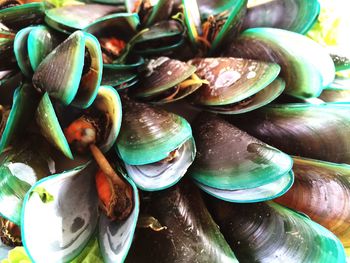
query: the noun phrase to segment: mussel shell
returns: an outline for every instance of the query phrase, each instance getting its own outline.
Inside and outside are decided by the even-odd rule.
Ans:
[[[139,98],[147,99],[147,97],[152,97],[161,93],[175,86],[188,78],[196,71],[196,67],[175,59],[171,59],[167,57],[158,57],[160,58],[150,60],[145,66],[145,70],[141,76],[140,85],[138,88],[133,91],[133,95]]]
[[[13,104],[8,118],[6,124],[4,131],[0,140],[0,153],[7,147],[8,147],[16,135],[23,133],[26,129],[31,120],[35,113],[36,108],[39,102],[39,96],[32,86],[26,82],[14,92]]]
[[[193,125],[198,154],[190,170],[190,176],[202,185],[215,189],[227,190],[231,190],[233,194],[231,201],[238,199],[235,195],[235,190],[247,190],[260,187],[279,181],[275,186],[278,187],[264,196],[264,200],[271,199],[280,194],[284,193],[291,185],[294,177],[289,175],[292,165],[292,160],[289,156],[274,148],[258,140],[218,117],[213,115],[202,114]],[[247,201],[260,201],[262,195],[258,194],[254,197],[247,197]],[[243,195],[241,202],[246,201]],[[224,199],[230,200],[228,197]],[[208,192],[211,189],[207,188]]]
[[[0,88],[1,92],[0,101],[0,105],[6,106],[7,105],[11,105],[13,100],[13,97],[15,89],[21,85],[22,80],[23,76],[19,71],[20,70],[16,68],[15,70],[5,71],[1,71],[0,74],[1,75],[0,80]]]
[[[309,216],[311,219],[327,228],[335,234],[342,242],[345,248],[350,248],[350,212],[349,208],[350,198],[350,165],[329,163],[310,159],[306,159],[298,157],[293,157],[294,163],[293,169],[295,176],[295,182],[292,188],[283,196],[275,200],[277,202],[291,208],[302,212]]]
[[[27,27],[19,31],[16,35],[14,43],[14,51],[18,65],[21,70],[26,77],[31,77],[34,71],[45,57],[59,44],[58,39],[47,27],[43,26],[38,26],[34,27]]]
[[[249,97],[245,100],[235,103],[226,105],[218,106],[206,106],[202,108],[206,110],[214,113],[227,114],[239,114],[248,112],[264,106],[268,104],[277,98],[284,90],[285,86],[285,82],[281,78],[277,77],[275,80],[263,89],[251,97]]]
[[[219,224],[220,228],[229,244],[240,262],[335,262],[345,262],[345,255],[343,246],[337,238],[329,231],[303,215],[300,214],[274,203],[240,204],[229,203],[216,200],[212,200],[210,208],[214,219]]]
[[[273,82],[280,72],[280,66],[276,64],[238,58],[202,58],[190,60],[189,63],[197,67],[196,74],[201,78],[207,80],[210,84],[205,84],[195,93],[192,101],[196,104],[214,106],[229,104],[239,102],[260,91]]]
[[[76,30],[80,30],[86,27],[100,18],[101,18],[110,14],[115,13],[119,10],[118,6],[95,4],[86,4],[82,5],[81,4],[75,5],[66,6],[50,9],[45,12],[45,22],[50,26],[59,31],[66,33],[70,33]]]
[[[13,222],[17,225],[21,225],[21,215],[22,203],[25,195],[32,185],[38,180],[49,175],[54,172],[55,166],[53,162],[44,150],[41,144],[42,142],[38,138],[28,137],[25,140],[20,140],[16,143],[2,152],[0,156],[0,167],[1,179],[0,184],[1,188],[0,199],[0,215],[5,218]]]
[[[197,189],[187,182],[178,184],[169,190],[154,193],[143,201],[144,207],[143,214],[154,217],[165,228],[159,231],[140,225],[135,234],[135,240],[128,256],[126,262],[172,262],[176,263],[185,262],[237,262],[237,260],[224,239],[217,226],[210,216]]]
[[[182,34],[184,31],[182,24],[174,20],[170,20],[168,21],[162,21],[157,23],[150,27],[148,31],[141,35],[137,41],[133,49],[134,52],[141,55],[146,55],[163,54],[172,50],[183,44],[184,40]]]
[[[191,127],[187,121],[178,115],[153,107],[143,103],[139,103],[126,98],[123,101],[123,117],[121,129],[116,144],[117,151],[123,161],[130,165],[142,165],[157,162],[167,157],[169,153],[176,149],[186,141],[192,137]]]
[[[283,195],[290,189],[293,184],[294,180],[294,175],[292,171],[289,171],[289,173],[270,183],[264,184],[260,186],[254,188],[250,188],[238,190],[231,190],[215,188],[201,183],[197,181],[196,184],[198,187],[207,193],[217,198],[228,202],[241,203],[252,203],[264,201],[273,199]]]
[[[335,70],[333,62],[326,50],[305,36],[292,32],[280,29],[270,28],[256,28],[246,30],[238,37],[234,43],[230,45],[224,53],[227,56],[234,56],[273,62],[278,63],[281,67],[281,76],[286,82],[286,88],[285,92],[290,95],[302,98],[318,97],[322,90],[322,87],[326,87],[334,80]]]
[[[230,122],[257,138],[289,154],[333,162],[339,162],[350,163],[350,145],[349,141],[350,123],[349,117],[350,111],[350,105],[345,103],[329,103],[320,105],[310,104],[291,104],[269,105],[246,114],[231,116]]]
[[[320,3],[316,0],[307,1],[301,0],[274,0],[259,4],[248,8],[247,13],[244,19],[244,28],[269,27],[284,29],[302,34],[305,34],[313,25],[315,23],[320,12]]]
[[[39,128],[40,132],[48,141],[52,145],[59,150],[68,158],[73,159],[72,153],[68,143],[55,112],[55,110],[52,104],[48,93],[45,93],[42,97],[37,108],[35,116],[36,122]]]
[[[131,244],[136,226],[139,210],[139,197],[136,187],[130,179],[125,178],[126,182],[132,186],[134,205],[131,213],[125,221],[110,221],[104,214],[100,215],[98,207],[99,202],[94,181],[94,177],[96,170],[94,166],[90,164],[86,164],[60,174],[53,175],[37,182],[26,195],[22,215],[22,235],[25,248],[32,261],[37,262],[45,262],[49,257],[51,262],[70,262],[76,257],[81,255],[89,242],[97,234],[99,241],[99,247],[104,262],[123,262],[127,254]]]
[[[45,15],[44,10],[44,4],[41,2],[34,2],[11,7],[0,10],[0,23],[2,23],[12,30],[16,31],[31,25],[42,24],[44,20]]]
[[[137,14],[121,13],[117,13],[119,14],[114,14],[103,17],[86,26],[83,30],[94,35],[98,37],[102,36],[106,34],[109,34],[125,41],[129,41],[137,32],[137,28],[140,23],[139,18]]]
[[[49,257],[51,262],[55,262],[70,261],[80,253],[94,233],[98,222],[99,211],[98,210],[98,200],[93,177],[96,170],[92,165],[88,166],[84,165],[63,173],[50,176],[34,184],[27,194],[23,203],[22,218],[22,240],[28,254],[33,262],[45,262]]]
[[[119,133],[122,121],[122,107],[119,95],[117,91],[113,88],[109,86],[100,86],[97,96],[91,107],[92,107],[99,111],[106,113],[109,117],[111,122],[111,126],[106,128],[109,129],[108,135],[105,141],[98,145],[103,152],[109,151],[115,143]]]
[[[33,78],[33,84],[37,89],[48,92],[49,95],[59,100],[66,105],[72,104],[78,107],[85,108],[89,107],[95,98],[102,78],[102,56],[100,46],[97,40],[93,35],[81,31],[77,31],[58,46],[42,61],[35,72]],[[87,73],[83,73],[84,63],[87,63],[85,56],[86,49],[91,60]]]
[[[170,187],[177,183],[185,174],[188,168],[192,163],[195,157],[196,151],[195,143],[192,137],[185,142],[178,148],[178,156],[174,160],[168,161],[160,161],[160,162],[143,165],[132,165],[124,164],[128,174],[138,187],[139,188],[146,191],[156,191],[165,189]]]

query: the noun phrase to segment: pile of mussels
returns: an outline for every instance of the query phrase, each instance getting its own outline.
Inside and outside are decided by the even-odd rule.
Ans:
[[[0,254],[3,259],[11,248],[23,245],[32,262],[88,262],[89,255],[94,254],[94,262],[343,262],[350,253],[350,120],[350,105],[338,101],[350,101],[349,80],[335,74],[350,67],[350,58],[329,51],[304,35],[312,27],[320,12],[318,0],[273,0],[250,6],[246,0],[94,0],[88,3],[69,1],[23,2],[19,0],[0,0],[0,233],[1,241]]]

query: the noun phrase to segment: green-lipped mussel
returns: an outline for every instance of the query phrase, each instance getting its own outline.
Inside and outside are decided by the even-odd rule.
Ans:
[[[350,250],[350,212],[348,208],[350,203],[350,166],[345,164],[338,164],[297,157],[293,157],[294,162],[293,169],[295,176],[295,182],[292,188],[283,196],[275,200],[277,202],[291,208],[302,212],[309,216],[311,219],[327,228],[337,236],[344,245],[345,249]]]
[[[324,262],[345,263],[345,256],[344,249],[340,241],[328,230],[314,222],[304,215],[296,212],[272,202],[267,203],[245,204],[239,204],[229,203],[217,200],[212,200],[212,204],[209,209],[229,244],[240,262],[281,262],[285,261],[292,262]]]
[[[150,191],[159,190],[170,187],[181,179],[193,161],[196,152],[190,125],[185,119],[175,114],[167,112],[158,108],[154,108],[146,104],[133,101],[126,98],[123,101],[123,120],[121,130],[117,140],[116,148],[119,155],[124,162],[129,176],[133,179],[139,188]]]
[[[198,153],[194,163],[190,170],[190,174],[196,182],[199,187],[208,193],[218,198],[233,202],[241,202],[246,203],[272,199],[285,193],[291,186],[293,182],[293,174],[291,173],[292,161],[289,156],[270,146],[265,144],[214,115],[202,114],[194,124],[194,136]]]

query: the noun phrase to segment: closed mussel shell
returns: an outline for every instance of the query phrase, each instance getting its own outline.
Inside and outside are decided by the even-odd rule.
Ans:
[[[186,180],[165,191],[153,193],[142,201],[143,207],[139,220],[134,242],[126,261],[135,263],[142,262],[172,262],[176,263],[185,262],[238,262],[207,210],[198,190]]]
[[[217,200],[212,200],[210,207],[214,219],[218,224],[226,239],[240,262],[323,262],[346,263],[344,249],[340,241],[329,231],[311,220],[305,216],[272,202],[251,204],[239,204],[229,203]]]
[[[218,198],[233,202],[254,202],[271,199],[281,195],[287,191],[291,186],[293,182],[293,175],[290,171],[292,166],[292,161],[289,156],[274,148],[252,137],[234,126],[214,115],[202,114],[193,125],[198,154],[190,170],[190,175],[203,190]]]
[[[349,140],[350,124],[349,116],[350,112],[350,105],[345,103],[330,103],[321,105],[309,104],[290,104],[270,105],[247,114],[231,116],[230,122],[246,131],[253,136],[267,143],[276,147],[289,154],[321,160],[342,163],[350,163],[350,144]]]
[[[229,57],[231,58],[215,58],[193,59],[188,62],[197,67],[196,73],[199,77],[208,81],[208,84],[205,84],[192,96],[191,101],[195,104],[202,106],[206,109],[224,113],[239,113],[253,110],[270,102],[282,93],[284,87],[284,83],[281,79],[276,79],[280,71],[280,65],[273,63],[269,63],[253,60]]]
[[[320,3],[316,0],[307,1],[299,0],[273,0],[271,1],[265,2],[249,7],[246,15],[244,19],[244,28],[269,27],[284,29],[302,34],[305,34],[313,25],[316,21],[320,11]]]
[[[275,200],[277,202],[293,209],[303,212],[316,222],[322,225],[334,233],[342,242],[345,248],[350,250],[350,212],[348,208],[350,203],[350,166],[345,164],[337,164],[310,159],[306,159],[298,157],[293,157],[294,162],[293,169],[295,176],[295,182],[290,190],[283,196]]]
[[[335,72],[334,64],[327,51],[315,42],[305,36],[285,30],[273,28],[253,28],[245,31],[230,45],[224,53],[225,56],[231,56],[248,58],[278,63],[281,67],[281,77],[285,80],[286,84],[285,93],[300,98],[318,97],[322,90],[322,88],[327,86],[334,80]]]
[[[123,99],[123,119],[120,133],[117,140],[116,148],[119,155],[124,162],[129,176],[133,179],[139,188],[150,191],[163,189],[171,186],[181,179],[192,162],[195,155],[195,148],[190,125],[185,119],[175,114],[141,103],[135,102],[127,98]]]
[[[36,89],[46,92],[52,97],[67,105],[71,104],[77,107],[84,108],[89,107],[95,98],[101,82],[102,74],[102,56],[100,47],[98,41],[93,35],[80,31],[76,31],[62,43],[58,46],[40,63],[33,76],[33,83]]]

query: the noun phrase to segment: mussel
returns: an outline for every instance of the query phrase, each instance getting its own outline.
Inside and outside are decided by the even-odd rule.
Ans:
[[[250,111],[267,104],[279,96],[284,89],[285,85],[284,81],[277,77],[280,71],[280,66],[274,63],[268,63],[259,61],[230,57],[228,58],[199,58],[190,60],[188,63],[197,67],[196,74],[202,79],[206,81],[200,89],[194,93],[190,100],[194,104],[201,107],[206,110],[219,113],[228,114],[236,114]]]
[[[65,105],[71,104],[77,107],[86,108],[90,106],[96,97],[102,78],[102,56],[100,47],[98,41],[93,35],[80,31],[76,31],[67,38],[64,42],[59,45],[50,53],[44,59],[37,68],[33,76],[33,83],[36,89],[47,93],[52,97],[57,99]]]
[[[126,256],[130,246],[135,228],[139,210],[138,197],[138,192],[132,181],[127,178],[124,179],[132,188],[135,203],[129,216],[123,221],[112,221],[107,218],[105,214],[100,215],[98,207],[99,199],[96,190],[94,180],[94,175],[97,169],[91,164],[86,164],[63,173],[50,176],[37,182],[29,191],[26,196],[23,206],[22,235],[23,242],[27,252],[33,261],[38,262],[45,262],[49,257],[51,262],[71,261],[81,253],[90,240],[95,238],[95,231],[97,227],[97,237],[99,241],[101,254],[105,262],[122,262]]]
[[[328,103],[318,105],[317,104],[291,104],[269,105],[265,107],[240,116],[237,115],[229,117],[231,122],[255,137],[289,154],[321,160],[339,163],[350,163],[350,147],[349,136],[350,122],[349,118],[350,110],[350,105],[346,103]]]
[[[212,201],[209,209],[212,213],[214,219],[218,224],[226,239],[240,262],[281,262],[285,261],[292,262],[332,262],[336,263],[345,262],[345,255],[343,246],[337,238],[329,231],[303,215],[272,202],[251,204],[237,204],[220,201],[216,199]]]
[[[116,148],[120,157],[124,162],[128,174],[135,182],[138,187],[144,190],[152,191],[167,188],[175,184],[182,178],[194,159],[196,150],[190,125],[185,119],[175,114],[167,112],[158,108],[155,108],[143,103],[139,103],[126,98],[122,101],[123,109],[123,119],[121,129],[117,141]]]
[[[250,5],[244,18],[244,23],[243,28],[270,27],[284,29],[302,34],[304,34],[309,31],[314,24],[320,12],[320,3],[316,0],[305,1],[301,0],[273,0],[269,1],[264,1],[261,3]]]
[[[295,182],[291,189],[286,194],[275,200],[277,202],[291,208],[309,215],[311,219],[327,228],[335,234],[342,242],[346,250],[350,248],[350,212],[348,208],[350,201],[350,166],[345,164],[337,164],[297,157],[293,157],[294,162],[293,169],[295,176]]]
[[[300,98],[318,97],[322,90],[322,88],[327,86],[334,80],[335,72],[334,64],[328,52],[321,46],[305,36],[285,30],[272,28],[253,28],[244,31],[232,44],[230,44],[224,53],[225,56],[234,56],[260,60],[278,63],[281,67],[281,77],[285,80],[286,84],[285,92],[290,95]]]
[[[178,263],[183,262],[238,262],[233,253],[220,232],[219,229],[208,212],[198,190],[188,181],[185,180],[177,185],[164,191],[152,193],[151,195],[144,196],[143,204],[135,236],[135,240],[126,261],[131,263],[144,262],[174,262]]]
[[[131,95],[144,101],[160,104],[171,102],[181,99],[196,91],[206,81],[202,81],[195,73],[196,67],[183,62],[165,57],[157,57],[159,58],[149,60],[145,65],[140,79],[140,83],[137,88],[136,88],[131,91]]]
[[[197,143],[197,156],[193,164],[190,169],[190,174],[200,188],[212,195],[218,198],[233,202],[254,202],[272,199],[285,193],[291,186],[293,182],[293,175],[290,171],[292,166],[292,161],[289,156],[270,146],[265,144],[226,122],[218,117],[212,115],[202,114],[193,125],[194,129],[194,137]]]
[[[182,0],[184,11],[185,21],[188,31],[188,36],[192,44],[196,47],[204,46],[204,47],[212,52],[214,52],[224,44],[228,43],[234,39],[238,34],[242,26],[243,18],[246,12],[246,8],[247,0],[229,1],[186,0]]]

